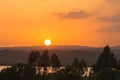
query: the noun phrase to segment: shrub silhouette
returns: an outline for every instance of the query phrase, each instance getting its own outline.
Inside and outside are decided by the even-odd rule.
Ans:
[[[118,76],[119,72],[115,70],[109,69],[111,68],[107,68],[102,70],[97,74],[96,80],[113,80]]]
[[[35,80],[36,70],[34,66],[26,65],[25,65],[21,63],[19,64],[18,64],[10,68],[7,68],[1,71],[0,76],[0,80]]]

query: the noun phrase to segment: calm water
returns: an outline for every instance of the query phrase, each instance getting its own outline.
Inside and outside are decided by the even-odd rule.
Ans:
[[[6,68],[10,67],[12,66],[0,66],[0,71]]]

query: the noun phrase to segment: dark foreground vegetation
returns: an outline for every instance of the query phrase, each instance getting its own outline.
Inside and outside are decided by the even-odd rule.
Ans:
[[[71,65],[63,66],[65,67],[61,68],[62,66],[59,59],[58,60],[58,56],[54,53],[50,56],[49,57],[48,50],[44,50],[43,53],[44,54],[41,54],[37,51],[32,51],[30,55],[29,56],[28,60],[28,64],[24,64],[20,63],[11,67],[4,69],[0,72],[0,80],[120,80],[120,61],[117,61],[114,55],[111,51],[109,46],[106,46],[103,50],[103,51],[96,62],[93,66],[91,66],[93,69],[93,73],[90,73],[89,76],[85,75],[84,76],[86,68],[88,67],[84,59],[80,61],[76,58],[75,59]],[[49,72],[48,67],[49,67],[51,66],[53,70],[52,72]],[[40,70],[43,69],[43,71]]]

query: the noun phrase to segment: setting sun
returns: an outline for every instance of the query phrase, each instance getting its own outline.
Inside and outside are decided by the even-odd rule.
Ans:
[[[44,42],[45,45],[47,46],[51,45],[51,40],[50,39],[46,39]]]

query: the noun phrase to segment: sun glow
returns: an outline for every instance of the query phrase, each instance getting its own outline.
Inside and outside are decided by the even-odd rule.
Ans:
[[[47,46],[51,45],[51,40],[50,39],[46,39],[44,42],[45,45]]]

